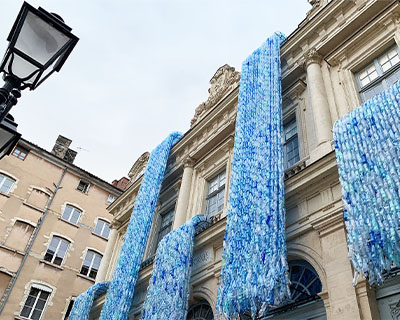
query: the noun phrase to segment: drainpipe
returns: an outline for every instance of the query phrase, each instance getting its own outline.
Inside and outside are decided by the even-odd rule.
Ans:
[[[51,196],[42,216],[39,219],[37,225],[29,242],[26,250],[22,260],[18,269],[14,277],[12,278],[11,283],[4,296],[2,302],[0,306],[0,316],[2,312],[16,282],[21,272],[25,262],[30,252],[40,230],[48,213],[53,201],[56,194],[58,190],[62,188],[61,184],[65,175],[67,171],[67,168],[64,168],[58,183],[52,195]]]

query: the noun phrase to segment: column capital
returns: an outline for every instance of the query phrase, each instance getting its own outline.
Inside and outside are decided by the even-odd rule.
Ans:
[[[195,164],[195,160],[189,156],[188,156],[184,158],[182,162],[184,168],[191,167],[189,168],[193,168],[194,164]]]
[[[304,55],[305,65],[307,67],[311,64],[320,64],[322,60],[323,57],[321,56],[315,48],[312,48]]]
[[[109,228],[112,229],[118,229],[121,225],[121,223],[119,221],[115,220],[113,220],[110,224]]]

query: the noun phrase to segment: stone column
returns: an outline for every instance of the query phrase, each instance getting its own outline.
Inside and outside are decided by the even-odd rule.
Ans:
[[[355,320],[363,320],[359,306],[355,288],[352,286],[353,272],[351,264],[348,258],[348,254],[346,234],[343,218],[343,214],[341,210],[329,213],[322,216],[312,222],[312,226],[319,234],[322,251],[323,268],[326,274],[327,292],[320,295],[324,300],[325,306],[329,306],[327,312],[328,320],[350,319]]]
[[[173,229],[174,230],[178,228],[186,222],[186,219],[191,187],[193,172],[194,160],[188,156],[184,161],[183,165],[184,169],[180,188],[176,208]]]
[[[117,227],[115,224],[111,224],[110,227],[110,232],[105,252],[102,258],[101,262],[95,281],[96,283],[101,282],[107,280],[105,279],[106,277],[107,271],[109,267],[110,262],[114,248],[115,247],[118,234]]]
[[[311,49],[305,56],[306,61],[307,81],[307,85],[310,91],[311,104],[315,131],[318,146],[324,143],[332,140],[332,124],[329,106],[327,98],[327,95],[324,83],[320,63],[321,65],[322,58],[315,49]]]

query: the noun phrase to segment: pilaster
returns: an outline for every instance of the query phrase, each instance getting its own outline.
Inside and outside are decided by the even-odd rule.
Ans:
[[[344,227],[343,212],[339,210],[323,216],[319,218],[312,223],[313,228],[319,233],[322,251],[323,266],[326,274],[327,288],[327,293],[329,301],[324,300],[325,306],[328,302],[329,308],[329,320],[344,319],[362,319],[360,310],[358,304],[356,292],[352,285],[353,274],[351,265],[348,259],[348,255],[345,226]]]

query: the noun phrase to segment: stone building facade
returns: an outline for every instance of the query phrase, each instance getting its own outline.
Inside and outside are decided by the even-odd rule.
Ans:
[[[51,153],[22,138],[11,155],[0,160],[0,285],[1,319],[66,319],[75,297],[94,284],[100,262],[106,248],[112,216],[106,209],[109,204],[123,192],[121,190],[73,164],[76,152],[69,148],[71,141],[60,135]]]
[[[395,269],[388,275],[384,285],[370,288],[365,279],[359,279],[357,286],[352,285],[354,271],[349,260],[342,209],[341,192],[331,131],[335,121],[374,95],[400,79],[400,5],[399,1],[355,0],[309,0],[311,8],[306,17],[281,46],[284,139],[286,204],[286,231],[292,295],[290,304],[272,309],[267,319],[400,319],[400,278]],[[196,235],[191,282],[190,306],[188,320],[216,318],[215,308],[221,265],[222,242],[225,230],[229,183],[234,141],[235,121],[240,75],[234,68],[224,64],[210,80],[209,98],[197,107],[190,129],[172,149],[167,169],[132,304],[130,319],[138,319],[150,277],[155,250],[161,237],[197,214],[206,213],[213,216],[213,224]],[[124,193],[109,208],[113,217],[110,239],[96,280],[110,280],[116,263],[148,156],[146,152],[136,161],[129,174],[131,181]],[[104,300],[104,295],[95,301],[90,318],[97,319]]]

